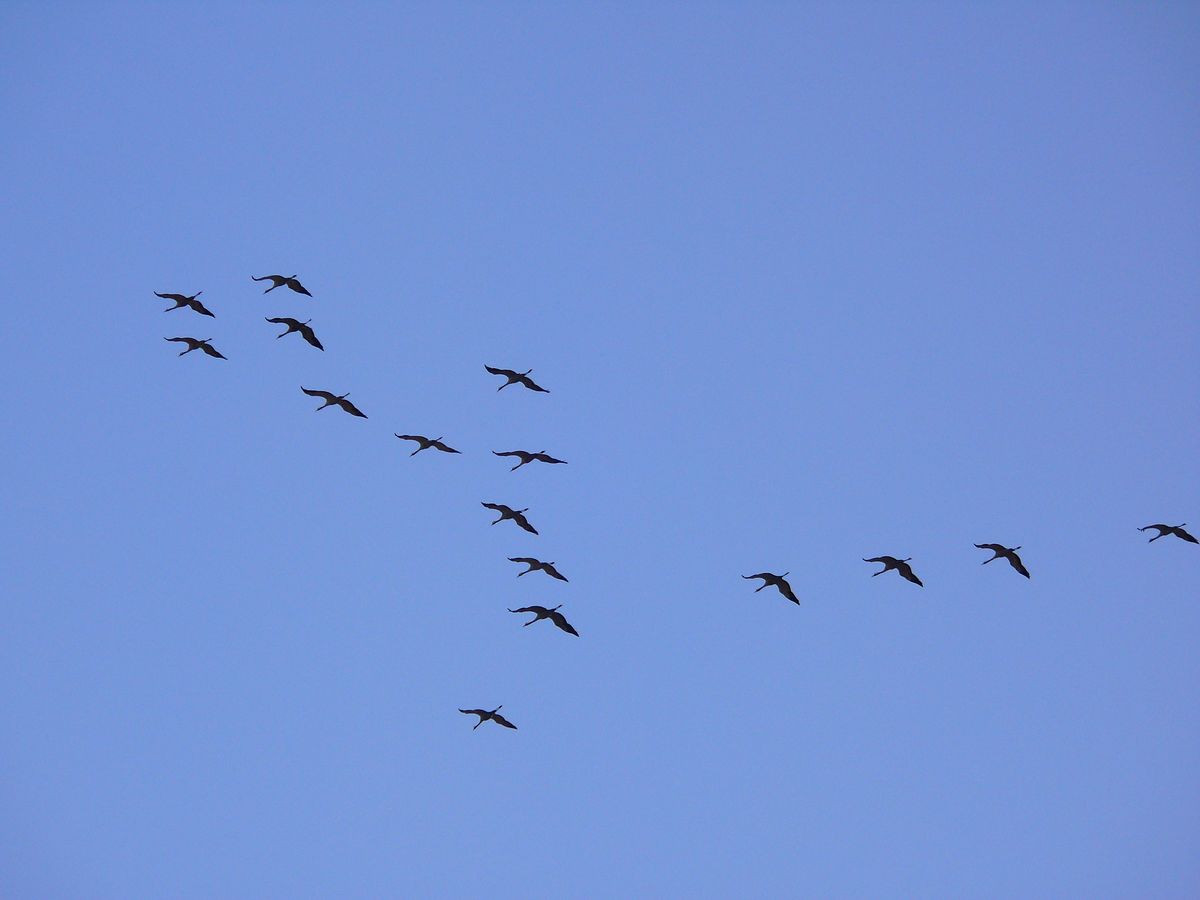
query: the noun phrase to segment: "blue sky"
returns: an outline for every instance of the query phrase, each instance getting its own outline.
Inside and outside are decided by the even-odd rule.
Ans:
[[[1195,897],[1200,890],[1199,547],[1134,531],[1148,522],[1200,522],[1198,459],[1200,15],[1188,4],[205,5],[7,3],[0,12],[3,373],[7,390],[0,657],[0,895],[23,898],[496,896],[501,897]],[[580,638],[508,614],[506,606],[562,603]],[[484,364],[533,370],[549,395],[496,387]],[[300,385],[350,393],[368,420],[316,408]],[[528,508],[539,537],[491,521],[483,499]],[[164,308],[154,291],[203,292],[216,320]],[[463,455],[409,454],[393,431],[441,435]],[[570,465],[510,468],[489,450],[547,449]],[[923,590],[860,561],[881,554],[912,556]],[[313,320],[324,354],[261,320],[279,314]],[[738,576],[789,569],[800,608]],[[571,583],[517,574],[507,556],[555,559]],[[455,708],[500,705],[520,730],[472,726]],[[315,298],[262,290],[249,275],[298,273]],[[212,337],[229,361],[176,355],[173,335]],[[1022,545],[1028,582],[971,545]]]

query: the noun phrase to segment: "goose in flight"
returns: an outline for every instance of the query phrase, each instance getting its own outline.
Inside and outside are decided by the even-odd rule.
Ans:
[[[215,318],[215,315],[196,299],[203,291],[198,292],[195,295],[187,296],[176,293],[161,293],[154,291],[155,295],[161,298],[173,301],[175,305],[164,310],[164,312],[186,307],[191,309],[199,314]]]
[[[513,471],[533,461],[539,461],[550,464],[566,464],[566,461],[558,459],[548,455],[544,450],[535,453],[521,450],[502,452],[492,451],[494,455],[501,457],[520,457],[520,462],[509,471]]]
[[[541,570],[553,578],[567,582],[567,578],[557,571],[554,561],[548,562],[543,562],[533,558],[507,558],[511,561],[525,564],[529,567],[524,571],[518,574],[518,577],[522,576],[531,572]]]
[[[908,563],[912,558],[900,559],[889,556],[883,556],[863,560],[867,562],[883,563],[885,568],[873,574],[872,577],[882,574],[893,569],[897,570],[903,578],[919,586],[924,586],[921,581],[913,572]]]
[[[305,322],[301,322],[293,318],[287,317],[277,317],[275,318],[266,318],[266,322],[287,326],[287,331],[277,335],[277,339],[294,332],[299,332],[305,341],[322,352],[324,348],[309,325],[311,319]]]
[[[754,592],[758,592],[766,587],[771,586],[775,586],[784,597],[798,605],[801,603],[794,593],[790,585],[785,579],[789,572],[786,572],[782,575],[777,575],[770,573],[763,573],[747,576],[741,576],[745,579],[763,579],[763,584],[756,588]]]
[[[515,523],[528,532],[537,535],[538,533],[528,521],[523,514],[529,509],[515,510],[503,504],[498,504],[483,502],[482,506],[491,509],[500,513],[500,517],[493,521],[492,525],[496,524],[506,519],[512,519]]]
[[[322,398],[325,402],[315,411],[319,411],[331,405],[338,406],[351,415],[364,418],[368,418],[354,404],[345,399],[349,394],[334,395],[330,392],[319,390],[310,390],[302,386],[302,392],[310,396]]]
[[[269,280],[273,282],[272,286],[263,292],[268,293],[281,286],[286,286],[293,291],[312,297],[311,293],[297,280],[296,276],[269,275],[260,277],[255,276],[251,276],[252,280],[257,281],[264,281]]]
[[[485,365],[485,369],[490,373],[496,375],[504,375],[507,379],[506,383],[498,388],[498,391],[514,383],[520,383],[528,389],[533,391],[550,393],[549,391],[541,387],[528,377],[532,369],[519,373],[513,370],[492,367]]]
[[[524,623],[525,627],[548,617],[560,629],[572,635],[578,636],[578,633],[557,610],[561,608],[561,605],[549,609],[542,606],[531,606],[508,610],[512,613],[535,613],[535,618]]]
[[[988,543],[986,544],[975,544],[976,548],[991,550],[994,555],[990,559],[983,561],[983,565],[1002,557],[1007,559],[1013,568],[1025,577],[1030,579],[1030,574],[1015,551],[1022,547],[1007,548],[999,544]]]
[[[1173,535],[1185,541],[1193,543],[1200,543],[1198,540],[1184,529],[1185,522],[1177,526],[1173,526],[1162,524],[1153,524],[1137,529],[1142,532],[1151,529],[1155,529],[1159,532],[1148,541],[1153,542],[1158,539],[1167,535]]]
[[[516,730],[517,726],[514,725],[497,712],[502,708],[502,704],[495,709],[490,711],[479,709],[458,709],[461,713],[479,716],[479,720],[472,730],[476,729],[486,721],[491,720],[505,727]]]
[[[457,454],[461,452],[450,447],[442,442],[442,438],[431,439],[420,435],[402,435],[394,433],[397,438],[404,440],[417,442],[420,446],[409,455],[414,456],[421,451],[432,447],[443,452]]]
[[[194,350],[199,349],[211,357],[222,359],[227,359],[221,353],[211,346],[211,339],[200,340],[189,337],[175,337],[164,339],[170,342],[175,342],[186,343],[189,348],[178,354],[179,356],[186,355]]]

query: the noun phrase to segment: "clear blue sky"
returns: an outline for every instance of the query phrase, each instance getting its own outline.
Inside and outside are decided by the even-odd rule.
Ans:
[[[13,898],[828,897],[1192,898],[1200,894],[1200,547],[1136,533],[1146,522],[1199,523],[1200,15],[1193,4],[243,5],[6,3],[0,11],[0,247],[5,412],[0,722],[0,895]],[[505,607],[562,602],[580,638],[510,615]],[[532,369],[551,394],[497,389],[483,364]],[[350,393],[370,419],[315,409],[300,385]],[[570,463],[510,471],[489,450],[546,449]],[[491,521],[482,499],[529,507],[539,537]],[[464,455],[409,454],[392,431],[442,435]],[[860,561],[880,553],[913,557],[923,590]],[[165,308],[152,291],[203,292],[216,320]],[[800,608],[738,576],[790,569]],[[991,541],[1023,546],[1029,581],[972,547]],[[261,319],[311,315],[324,355]],[[455,708],[500,705],[520,730],[472,726]],[[316,299],[253,285],[250,274],[298,273]],[[556,560],[571,583],[516,575],[521,554]],[[162,342],[175,334],[214,338],[227,363]]]

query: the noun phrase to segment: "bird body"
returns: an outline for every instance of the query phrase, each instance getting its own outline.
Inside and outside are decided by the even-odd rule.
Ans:
[[[502,457],[518,457],[521,461],[509,471],[513,471],[533,461],[539,461],[550,464],[566,464],[566,461],[558,459],[548,455],[545,451],[531,452],[520,450],[502,452],[492,451],[495,456]]]
[[[266,318],[267,322],[286,326],[287,330],[277,336],[277,340],[293,332],[299,332],[306,342],[323,352],[324,348],[309,325],[311,321],[301,322],[291,317],[276,317],[274,318]]]
[[[394,433],[397,438],[405,440],[418,442],[420,446],[409,455],[414,456],[423,450],[433,448],[446,453],[457,454],[461,452],[452,448],[442,442],[442,438],[432,439],[419,435],[402,435]]]
[[[1185,522],[1177,526],[1173,526],[1162,524],[1153,524],[1137,529],[1142,532],[1151,529],[1155,529],[1159,532],[1148,541],[1153,542],[1164,536],[1173,535],[1185,541],[1193,543],[1200,543],[1194,536],[1184,530]]]
[[[785,572],[782,576],[764,572],[748,576],[741,576],[745,579],[763,579],[763,584],[756,588],[754,592],[758,592],[769,586],[775,586],[784,597],[798,605],[801,603],[794,593],[790,585],[784,578],[791,572]]]
[[[562,581],[567,582],[567,578],[558,572],[553,561],[549,562],[545,562],[532,558],[508,558],[510,561],[527,564],[528,568],[524,571],[518,574],[519,577],[534,571],[542,571],[554,578]]]
[[[297,280],[296,276],[269,275],[260,277],[255,276],[251,276],[252,280],[257,281],[264,281],[269,280],[273,282],[272,286],[266,289],[263,293],[268,293],[281,286],[286,286],[293,291],[312,297],[311,293]]]
[[[170,342],[178,342],[187,344],[188,348],[180,353],[179,356],[186,355],[194,350],[199,349],[211,357],[222,359],[227,359],[221,353],[211,346],[211,339],[200,340],[189,337],[164,338]]]
[[[161,293],[154,291],[155,295],[161,298],[171,300],[176,304],[164,310],[166,312],[185,307],[189,308],[198,313],[207,316],[215,318],[215,314],[208,310],[201,302],[196,299],[203,291],[198,292],[194,295],[188,296],[175,293]]]
[[[490,373],[496,375],[502,375],[506,377],[506,383],[498,388],[499,391],[512,384],[519,383],[528,389],[533,391],[550,393],[549,391],[541,387],[528,377],[532,369],[519,373],[513,370],[492,367],[485,365],[485,369]]]
[[[553,608],[548,608],[541,606],[531,606],[508,610],[512,613],[534,613],[535,619],[523,623],[525,627],[543,619],[549,618],[558,628],[574,636],[578,636],[578,632],[557,610],[561,608],[561,604]]]
[[[908,563],[912,558],[900,559],[888,556],[875,557],[863,561],[881,563],[886,567],[873,575],[873,577],[894,569],[905,579],[919,586],[924,586],[921,581],[913,572]]]
[[[322,398],[325,402],[315,411],[319,411],[331,405],[338,406],[351,415],[364,418],[368,418],[354,404],[345,399],[349,394],[335,395],[327,391],[306,389],[302,385],[302,392],[310,396]]]
[[[511,519],[522,528],[528,532],[537,535],[538,533],[534,527],[530,524],[523,514],[529,509],[515,510],[503,504],[498,504],[483,502],[482,505],[487,508],[491,509],[500,513],[500,517],[493,521],[492,525],[496,524],[506,519]]]
[[[1019,546],[1014,548],[1007,548],[999,544],[989,543],[985,544],[974,544],[976,548],[991,550],[994,554],[990,559],[983,561],[982,566],[1003,556],[1015,570],[1027,578],[1030,578],[1030,574],[1015,551],[1021,549]]]
[[[497,712],[502,708],[502,704],[495,709],[490,711],[479,709],[458,709],[461,713],[479,716],[479,720],[472,730],[476,729],[486,721],[491,720],[505,727],[515,730],[518,728]]]

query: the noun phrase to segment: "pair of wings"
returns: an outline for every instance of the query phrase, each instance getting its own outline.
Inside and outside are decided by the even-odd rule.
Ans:
[[[200,349],[208,355],[215,358],[226,359],[223,355],[209,344],[193,338],[185,337],[165,338],[168,342],[180,342],[188,344],[190,349]]]
[[[508,507],[500,504],[495,504],[484,502],[482,506],[504,514],[505,518],[510,518],[526,531],[537,535],[538,533],[534,527],[529,523],[522,512],[515,511]]]
[[[306,389],[302,385],[302,392],[310,396],[317,397],[339,406],[348,413],[360,417],[367,418],[354,404],[347,400],[338,397],[327,391]]]
[[[311,345],[323,351],[324,347],[315,335],[315,333],[309,325],[289,317],[280,317],[276,318],[267,318],[266,322],[288,326],[289,331],[299,331],[304,339]]]
[[[518,728],[498,713],[490,713],[484,710],[473,710],[459,709],[460,713],[478,715],[482,722],[489,718],[506,727],[516,730]]]
[[[404,435],[393,433],[397,438],[416,442],[422,445],[422,449],[425,447],[433,447],[444,452],[451,453],[459,453],[461,452],[446,445],[439,440],[432,440],[424,436],[416,435]]]
[[[561,613],[541,606],[531,606],[515,609],[508,610],[513,613],[533,613],[540,618],[550,618],[557,627],[566,632],[573,635],[578,636],[578,632],[570,624]]]
[[[186,306],[200,314],[215,318],[215,315],[209,310],[199,301],[193,297],[188,297],[183,295],[171,293],[166,294],[154,292],[157,297],[171,300],[178,305],[170,309],[178,308],[182,306]],[[198,292],[197,296],[203,292]]]
[[[294,291],[311,297],[311,294],[297,279],[279,275],[270,275],[261,277],[251,276],[252,280],[258,281],[271,280],[274,286],[270,290],[280,286],[285,285]]]
[[[799,605],[800,602],[794,593],[790,585],[783,577],[775,575],[771,573],[761,573],[749,576],[743,576],[743,578],[750,579],[760,578],[764,580],[766,584],[772,584],[789,600]]]
[[[497,368],[485,365],[485,369],[491,374],[504,376],[512,381],[520,382],[524,386],[533,391],[549,393],[549,391],[541,387],[526,375],[512,370]]]
[[[1018,572],[1027,578],[1031,577],[1018,555],[1013,551],[998,544],[991,543],[987,544],[974,544],[978,549],[987,549],[993,551],[997,557],[1003,557],[1007,559],[1012,567]]]
[[[540,569],[552,577],[566,582],[569,579],[559,573],[552,563],[544,563],[539,560],[532,558],[507,558],[511,561],[527,564],[532,569]]]

